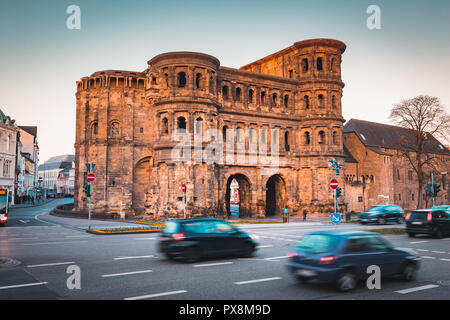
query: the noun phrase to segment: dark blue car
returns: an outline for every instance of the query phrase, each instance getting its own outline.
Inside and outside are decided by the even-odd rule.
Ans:
[[[366,279],[370,274],[367,273],[367,268],[372,265],[380,267],[382,277],[400,275],[404,280],[411,281],[416,277],[420,259],[414,251],[410,249],[395,248],[387,241],[375,233],[360,231],[320,231],[311,233],[302,238],[288,255],[289,259],[286,266],[299,282],[303,282],[314,279],[325,282],[334,283],[340,291],[349,291],[355,288],[358,280]]]

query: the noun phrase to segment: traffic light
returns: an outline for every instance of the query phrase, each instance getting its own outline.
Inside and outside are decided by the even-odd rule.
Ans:
[[[342,194],[342,190],[339,186],[337,189],[336,187],[336,198],[339,198]]]
[[[91,191],[90,184],[85,185],[83,187],[83,191],[86,195],[88,197],[92,196],[91,195]]]
[[[427,195],[428,196],[432,196],[431,185],[432,184],[426,184],[425,187],[425,191]]]
[[[435,198],[440,190],[440,185],[438,184],[434,184],[433,193],[433,195]]]

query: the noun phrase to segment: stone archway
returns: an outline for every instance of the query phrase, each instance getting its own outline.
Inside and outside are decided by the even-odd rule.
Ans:
[[[229,177],[227,181],[226,190],[226,194],[225,198],[227,215],[230,216],[231,212],[230,211],[230,203],[231,185],[234,179],[238,184],[238,188],[235,188],[238,190],[239,208],[239,217],[251,217],[251,184],[249,179],[245,175],[241,174],[234,174]]]
[[[151,188],[151,176],[152,172],[153,162],[151,157],[146,157],[138,161],[134,169],[133,189],[132,202],[132,206],[134,210],[136,215],[143,215],[146,211],[146,206],[147,195]]]
[[[266,185],[266,207],[265,211],[267,216],[271,216],[280,215],[286,205],[287,201],[286,188],[286,184],[283,178],[279,175],[275,174],[268,179]]]

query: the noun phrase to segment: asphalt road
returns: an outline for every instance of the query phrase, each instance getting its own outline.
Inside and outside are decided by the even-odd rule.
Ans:
[[[85,232],[86,220],[59,218],[44,214],[52,205],[48,204],[45,208],[18,209],[11,219],[30,219],[29,223],[14,223],[0,230],[0,258],[16,260],[17,265],[0,267],[0,300],[11,299],[79,299],[96,300],[111,299],[118,300],[165,299],[188,300],[265,300],[354,299],[358,300],[379,299],[387,300],[408,299],[450,299],[450,238],[436,239],[425,237],[409,238],[405,235],[384,236],[396,246],[415,249],[423,258],[418,277],[413,283],[392,279],[383,279],[380,290],[368,290],[363,283],[352,293],[341,293],[327,285],[308,284],[298,285],[284,267],[287,251],[307,232],[324,229],[358,229],[379,228],[384,226],[362,226],[355,224],[335,225],[319,223],[305,223],[258,225],[241,225],[241,229],[248,231],[259,243],[258,252],[250,259],[232,257],[206,260],[191,264],[167,260],[157,252],[158,234],[94,235]],[[69,289],[67,283],[73,283],[73,275],[70,269],[79,267],[81,288]],[[108,225],[114,222],[93,221],[94,224]]]

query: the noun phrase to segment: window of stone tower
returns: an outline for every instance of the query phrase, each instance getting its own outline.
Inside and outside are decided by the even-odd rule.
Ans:
[[[324,97],[321,93],[320,95],[319,93],[318,98],[319,107],[322,108],[324,107]]]
[[[249,89],[248,94],[248,98],[249,102],[248,100],[249,103],[253,103],[253,101],[254,91],[251,89]]]
[[[332,108],[335,109],[336,109],[337,105],[336,104],[336,98],[333,94],[332,99]]]
[[[332,137],[333,143],[334,145],[338,145],[339,141],[338,133],[335,131],[333,131]]]
[[[151,77],[151,82],[152,84],[156,84],[156,77],[154,76]]]
[[[277,95],[278,94],[274,93],[272,95],[272,106],[277,106]]]
[[[289,78],[293,78],[293,70],[291,69],[289,69],[288,73],[289,71]]]
[[[186,119],[183,117],[178,117],[177,120],[177,129],[181,129],[186,130]]]
[[[289,95],[286,94],[284,97],[284,106],[287,107],[288,107],[289,103]]]
[[[120,134],[120,126],[119,122],[115,121],[111,123],[111,129],[110,133],[111,137],[118,137]]]
[[[304,96],[305,108],[305,109],[309,109],[310,106],[309,97],[310,96],[306,95]]]
[[[186,85],[186,73],[184,72],[179,72],[178,75],[178,87],[181,88],[185,87]]]
[[[227,126],[223,126],[222,130],[223,140],[225,144],[226,142],[227,137],[227,133],[228,127]]]
[[[264,105],[265,103],[266,92],[264,91],[262,91],[261,94],[261,104]]]
[[[319,57],[317,59],[317,69],[318,71],[322,71],[323,69],[323,64],[322,59],[323,58]]]
[[[202,131],[202,119],[203,118],[199,117],[196,119],[195,128],[195,133],[200,134]]]
[[[310,132],[308,131],[307,130],[304,134],[304,144],[306,145],[310,145],[311,140],[310,139]]]
[[[285,130],[284,137],[285,150],[288,151],[290,150],[289,137],[289,133],[290,132],[286,131]]]
[[[239,126],[236,130],[236,141],[238,142],[242,142],[243,135],[242,134],[242,130]]]
[[[308,63],[308,59],[307,58],[303,58],[302,61],[302,69],[303,73],[309,72],[308,71],[309,67]]]
[[[236,101],[240,102],[241,100],[241,88],[239,87],[237,87],[235,93],[236,97]]]
[[[266,142],[266,129],[261,129],[260,132],[261,137],[260,138],[260,142],[261,144],[265,144]]]
[[[165,116],[162,121],[162,134],[168,134],[168,120]]]
[[[167,89],[169,86],[169,76],[166,72],[164,75],[164,76],[166,87]]]
[[[196,76],[196,89],[200,89],[201,87],[201,73],[197,73]]]
[[[227,87],[226,85],[222,87],[222,92],[223,100],[228,100],[228,85]]]
[[[96,136],[98,133],[98,124],[99,123],[95,122],[92,124],[91,131],[91,137]]]
[[[318,143],[321,144],[325,144],[325,135],[324,131],[319,131],[319,139]]]
[[[249,131],[249,143],[253,143],[257,142],[255,140],[255,130],[254,128],[250,128]]]

